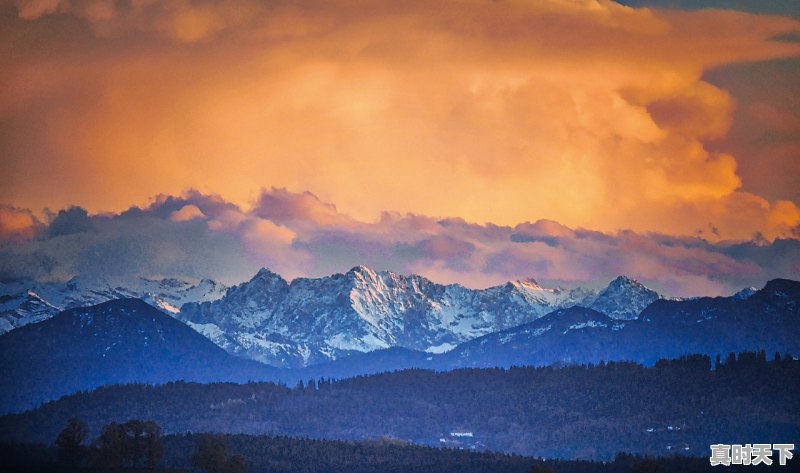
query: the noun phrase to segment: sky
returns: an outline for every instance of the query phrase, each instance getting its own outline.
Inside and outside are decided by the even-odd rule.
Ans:
[[[723,294],[776,277],[800,278],[800,15],[796,2],[540,0],[459,1],[53,0],[0,0],[0,247],[0,279],[62,280],[75,275],[213,277],[231,283],[246,279],[264,265],[289,278],[326,275],[361,264],[479,288],[526,276],[557,284],[600,283],[624,273],[674,295]]]

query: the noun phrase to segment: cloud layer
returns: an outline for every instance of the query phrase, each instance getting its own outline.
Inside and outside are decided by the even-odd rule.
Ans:
[[[0,280],[19,278],[63,280],[78,274],[120,280],[137,276],[152,277],[175,276],[220,279],[230,284],[250,278],[260,266],[267,266],[288,278],[327,275],[361,264],[404,273],[418,273],[442,283],[456,282],[479,288],[530,276],[547,283],[601,285],[620,274],[629,275],[672,295],[728,294],[746,286],[760,286],[768,279],[777,277],[800,278],[800,239],[787,239],[712,243],[704,239],[628,231],[609,233],[571,228],[547,219],[510,226],[469,223],[459,218],[439,219],[419,215],[384,213],[377,222],[364,222],[350,217],[310,193],[294,193],[281,189],[264,190],[253,208],[245,210],[218,197],[192,191],[181,196],[160,196],[144,208],[134,207],[118,214],[91,215],[77,206],[57,212],[45,223],[29,219],[27,227],[19,223],[31,215],[23,210],[0,211],[0,228],[13,228],[0,243]]]
[[[0,202],[36,209],[77,204],[92,212],[121,211],[134,202],[144,206],[149,196],[194,188],[236,204],[220,216],[200,206],[172,209],[165,225],[210,226],[218,237],[234,225],[253,251],[269,254],[289,247],[286,258],[323,266],[341,256],[335,249],[361,237],[358,249],[381,256],[392,242],[335,230],[349,225],[372,230],[422,222],[435,228],[430,241],[414,240],[406,254],[454,255],[425,269],[449,277],[487,256],[479,239],[462,240],[455,228],[514,233],[516,222],[552,220],[573,228],[593,228],[638,248],[647,232],[702,236],[711,241],[790,238],[800,222],[800,208],[783,192],[763,197],[753,191],[786,182],[793,169],[747,167],[749,173],[765,172],[758,185],[743,188],[736,155],[758,147],[751,141],[720,147],[708,144],[726,137],[737,109],[737,97],[703,79],[709,70],[732,64],[798,56],[800,43],[769,39],[800,32],[800,22],[792,18],[716,10],[694,11],[635,9],[604,0],[485,1],[313,1],[300,3],[210,0],[200,1],[14,0],[0,6],[0,160]],[[534,265],[542,253],[574,263],[557,240],[513,242],[508,234],[502,250],[478,265],[510,275],[515,257]],[[286,193],[279,209],[280,191],[258,195],[263,185],[310,191],[337,204],[345,216],[303,194]],[[467,222],[496,222],[499,227],[425,218],[384,215],[385,210],[418,215],[455,216]],[[9,208],[1,215],[11,233],[25,217]],[[566,241],[598,244],[593,238],[565,235]],[[266,198],[252,213],[235,210]],[[541,262],[554,279],[565,276]],[[326,251],[314,243],[325,234]]]

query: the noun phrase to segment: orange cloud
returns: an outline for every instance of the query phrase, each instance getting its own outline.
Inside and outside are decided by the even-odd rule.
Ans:
[[[509,224],[542,218],[610,232],[619,228],[687,234],[715,226],[710,238],[750,238],[756,231],[769,238],[787,234],[800,222],[795,202],[773,202],[742,191],[735,154],[710,151],[704,141],[727,134],[736,98],[701,79],[704,71],[726,64],[800,55],[799,44],[768,40],[777,35],[800,31],[800,22],[786,18],[711,10],[691,12],[632,9],[609,1],[395,2],[311,2],[298,6],[243,2],[79,1],[18,1],[20,19],[7,19],[6,38],[18,54],[1,56],[0,67],[11,72],[0,79],[0,117],[6,123],[0,146],[13,171],[0,178],[0,200],[31,207],[80,204],[92,210],[117,210],[161,192],[176,193],[190,187],[222,195],[242,206],[249,205],[263,186],[311,191],[361,221],[375,220],[386,210]],[[62,55],[48,54],[37,46],[48,38],[63,38]],[[336,223],[336,216],[323,208],[309,207],[314,222]],[[22,31],[43,41],[24,42]]]
[[[0,205],[0,241],[7,240],[23,240],[32,238],[40,228],[41,224],[29,210]]]
[[[187,221],[192,220],[198,218],[204,218],[205,216],[201,210],[197,206],[193,205],[186,205],[180,209],[175,211],[171,215],[171,220],[176,221]]]

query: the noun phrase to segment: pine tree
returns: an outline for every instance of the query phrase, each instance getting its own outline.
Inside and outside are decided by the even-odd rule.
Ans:
[[[222,473],[227,461],[227,447],[225,437],[221,435],[213,435],[209,434],[203,436],[199,439],[196,452],[192,456],[191,461],[192,465],[209,473]]]
[[[247,463],[244,457],[240,455],[232,455],[226,460],[223,472],[221,473],[245,473],[247,470]]]
[[[58,460],[62,464],[72,466],[77,466],[83,461],[86,452],[83,443],[88,437],[88,428],[86,424],[79,419],[73,418],[68,421],[67,426],[60,432],[55,442],[57,449]]]

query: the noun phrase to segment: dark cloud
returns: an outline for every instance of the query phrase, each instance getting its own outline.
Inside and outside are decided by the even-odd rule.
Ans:
[[[722,253],[737,261],[745,262],[759,268],[768,268],[768,273],[781,274],[788,278],[800,279],[800,273],[798,269],[800,265],[800,239],[778,239],[771,243],[765,243],[748,242],[733,244],[722,249]],[[747,278],[739,279],[735,277],[731,279],[743,281]]]
[[[133,207],[121,213],[121,217],[130,217],[147,214],[159,218],[165,219],[170,218],[177,212],[187,206],[192,206],[196,207],[205,215],[218,215],[226,211],[242,212],[237,205],[225,201],[220,196],[212,195],[205,195],[195,190],[188,190],[182,196],[162,195],[157,196],[151,204],[144,208]]]
[[[728,91],[737,99],[730,131],[725,137],[709,142],[709,148],[722,152],[735,153],[738,172],[742,179],[742,189],[765,197],[772,200],[781,199],[800,201],[800,186],[796,185],[800,177],[800,96],[797,85],[800,81],[800,58],[731,65],[713,70],[705,74],[704,79],[717,86]],[[800,8],[800,2],[787,2]]]
[[[739,0],[735,1],[725,0],[615,0],[621,4],[636,7],[646,7],[665,8],[689,10],[696,10],[713,8],[735,10],[759,14],[768,14],[788,16],[796,18],[800,18],[800,3],[790,0]]]
[[[91,219],[85,209],[78,207],[72,207],[68,209],[59,211],[50,223],[48,227],[48,235],[51,237],[76,233],[81,233],[91,231],[94,227]]]

